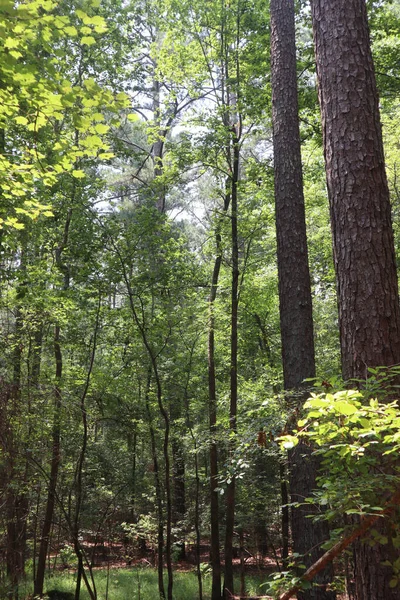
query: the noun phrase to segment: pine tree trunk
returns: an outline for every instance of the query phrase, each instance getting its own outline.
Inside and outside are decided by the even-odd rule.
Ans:
[[[371,53],[365,0],[312,0],[312,14],[323,131],[328,193],[329,195],[338,296],[343,378],[367,378],[368,367],[393,365],[400,362],[400,321],[397,280],[389,195],[385,169],[377,90]],[[400,553],[393,551],[390,540],[387,545],[367,546],[358,541],[355,545],[355,575],[357,600],[392,600],[400,598],[399,588],[390,589],[391,568],[383,566],[382,561],[396,559]]]
[[[271,29],[271,63],[275,188],[277,244],[281,332],[284,384],[285,390],[295,390],[301,388],[304,379],[315,376],[315,369],[311,288],[308,260],[298,113],[294,0],[271,0],[270,7]],[[322,554],[321,545],[329,536],[327,524],[321,523],[317,525],[307,518],[310,511],[301,506],[292,508],[292,523],[293,551],[304,556],[303,561],[309,567],[318,553]],[[315,480],[317,468],[316,461],[310,456],[304,457],[308,449],[302,445],[290,455],[290,489],[292,502],[302,502],[316,486]],[[329,571],[323,573],[318,582],[319,586],[303,592],[297,596],[303,600],[327,600],[335,597],[335,593],[326,590],[326,584],[333,574]],[[303,400],[303,394],[299,393],[296,401]]]
[[[319,92],[322,117],[328,191],[330,202],[335,264],[339,299],[339,319],[343,374],[345,378],[366,377],[368,367],[398,364],[400,356],[400,320],[390,202],[385,169],[377,90],[370,47],[365,0],[314,0],[312,5]]]

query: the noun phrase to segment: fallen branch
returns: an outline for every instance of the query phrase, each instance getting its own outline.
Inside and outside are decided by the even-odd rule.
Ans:
[[[366,532],[378,519],[391,513],[400,503],[400,490],[394,494],[386,504],[384,509],[375,515],[371,515],[367,517],[362,518],[359,526],[355,529],[347,536],[337,543],[313,564],[305,573],[301,578],[298,584],[293,587],[279,596],[279,600],[290,600],[294,594],[301,590],[303,582],[311,581],[319,571],[320,571],[335,558],[355,540]]]

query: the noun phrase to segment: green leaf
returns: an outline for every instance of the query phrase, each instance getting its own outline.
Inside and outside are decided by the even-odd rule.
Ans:
[[[22,116],[18,116],[15,118],[15,122],[18,124],[23,125],[27,125],[28,123],[28,119],[26,117]]]
[[[357,412],[358,409],[353,405],[343,401],[339,401],[334,404],[334,410],[340,414],[347,415],[351,415]]]
[[[322,408],[322,407],[326,408],[327,406],[327,402],[319,397],[308,399],[304,406],[306,409],[309,408]]]
[[[64,28],[64,30],[67,35],[71,37],[75,37],[78,35],[78,31],[75,26],[73,26],[69,25]]]
[[[20,41],[18,39],[10,37],[7,37],[4,43],[4,47],[9,49],[16,48],[20,45]]]
[[[73,170],[72,173],[73,177],[79,179],[81,179],[85,177],[85,173],[81,170]]]
[[[109,126],[105,124],[99,123],[100,124],[96,124],[94,128],[96,132],[100,134],[104,134],[108,132],[109,128]]]
[[[96,42],[95,38],[94,38],[91,36],[83,36],[80,41],[82,45],[86,45],[89,46],[94,45]]]

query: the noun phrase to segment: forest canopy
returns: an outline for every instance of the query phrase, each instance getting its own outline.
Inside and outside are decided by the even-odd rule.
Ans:
[[[400,220],[399,163],[400,91],[400,0],[269,0],[197,0],[0,0],[0,599],[54,599],[223,600],[258,596],[305,600],[395,600],[400,598],[399,469],[399,414],[400,316],[397,279]],[[128,593],[113,587],[113,571],[129,575]],[[182,571],[193,587],[183,592]],[[145,588],[147,573],[154,577],[153,588]]]

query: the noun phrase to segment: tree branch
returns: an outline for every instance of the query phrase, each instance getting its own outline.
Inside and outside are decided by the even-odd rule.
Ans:
[[[318,572],[325,568],[325,566],[331,562],[356,539],[361,536],[380,518],[391,514],[396,507],[400,504],[400,488],[390,499],[386,504],[384,509],[375,515],[370,515],[361,519],[360,525],[344,538],[337,543],[313,564],[305,573],[301,578],[299,584],[294,586],[290,589],[279,596],[279,600],[290,600],[302,587],[302,583],[313,579]]]

